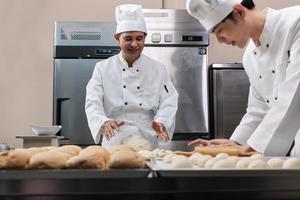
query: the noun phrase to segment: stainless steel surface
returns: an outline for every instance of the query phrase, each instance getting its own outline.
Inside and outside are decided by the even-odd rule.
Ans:
[[[246,112],[248,97],[250,83],[248,77],[245,72],[241,64],[215,64],[209,67],[210,75],[210,102],[212,103],[211,110],[212,117],[211,115],[212,130],[216,138],[229,138],[240,121]]]

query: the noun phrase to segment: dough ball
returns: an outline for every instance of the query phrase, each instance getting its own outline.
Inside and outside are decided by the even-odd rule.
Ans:
[[[139,154],[140,155],[146,160],[150,160],[155,158],[155,154],[151,151],[147,150],[142,150],[138,151]]]
[[[193,154],[188,158],[192,164],[196,165],[199,158],[201,158],[203,155],[200,153],[195,153]]]
[[[250,163],[253,159],[254,158],[248,157],[243,157],[245,158],[241,158],[236,164],[236,168],[240,169],[244,169],[248,168],[248,167]]]
[[[176,156],[176,154],[170,154],[166,155],[163,159],[163,162],[168,164],[172,163],[173,160]]]
[[[113,153],[108,164],[108,167],[114,169],[133,168],[143,168],[145,165],[145,161],[137,152],[131,151],[118,151],[114,153]]]
[[[229,161],[233,163],[234,163],[235,167],[237,163],[241,158],[237,156],[230,156],[226,159]]]
[[[192,168],[193,166],[192,164],[187,157],[183,156],[178,156],[174,157],[172,162],[171,165],[174,168]]]
[[[227,158],[230,156],[228,154],[224,153],[220,153],[215,156],[215,157],[219,159]]]
[[[218,160],[213,164],[212,169],[218,169],[235,168],[235,163],[225,158]]]
[[[212,168],[212,167],[216,161],[220,160],[220,159],[215,157],[210,159],[205,163],[204,168],[208,168],[206,169]]]
[[[171,153],[169,153],[167,152],[171,152],[163,149],[155,148],[157,149],[153,150],[153,153],[157,156],[155,157],[162,158],[167,155]]]
[[[250,158],[257,159],[259,159],[265,157],[261,154],[257,153],[258,154],[254,154],[250,156]]]
[[[131,151],[135,152],[134,148],[127,145],[116,145],[114,146],[109,150],[111,154],[112,154],[119,151]]]
[[[254,159],[256,160],[252,160],[250,164],[248,165],[248,169],[261,169],[266,168],[268,167],[266,161],[265,161],[262,159]]]
[[[284,159],[279,157],[274,157],[270,159],[269,159],[267,163],[270,168],[282,169],[281,168],[283,167]]]
[[[204,168],[205,164],[208,160],[212,159],[212,156],[208,155],[204,155],[198,159],[197,162],[197,166],[201,168]]]
[[[140,135],[136,135],[132,134],[134,135],[130,135],[125,138],[121,141],[121,144],[127,145],[134,148],[136,151],[145,150],[151,150],[152,148],[152,147],[149,141],[148,141]]]
[[[21,168],[19,169],[25,168],[28,164],[30,160],[31,156],[26,150],[22,149],[15,149],[17,150],[10,151],[9,150],[8,157],[6,164],[6,168]]]
[[[283,169],[300,169],[300,159],[295,157],[290,157],[292,158],[289,158],[285,161],[283,165]]]

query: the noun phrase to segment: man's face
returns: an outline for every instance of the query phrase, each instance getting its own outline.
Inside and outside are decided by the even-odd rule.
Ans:
[[[235,21],[231,19],[227,19],[223,22],[221,22],[215,26],[212,32],[213,33],[214,33],[217,39],[220,43],[224,43],[230,45],[237,46],[240,48],[244,48],[247,43],[248,42],[250,37],[250,33],[246,25],[245,27],[245,23],[243,20],[237,19]]]
[[[130,58],[138,58],[141,53],[144,47],[144,45],[146,34],[142,32],[133,31],[131,32],[126,32],[119,34],[115,35],[115,37],[118,42],[120,46],[124,56]]]

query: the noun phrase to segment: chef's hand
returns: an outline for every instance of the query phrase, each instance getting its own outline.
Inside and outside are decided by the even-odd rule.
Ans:
[[[200,146],[238,146],[240,145],[236,142],[232,140],[224,139],[216,139],[210,140],[198,139],[193,141],[189,143],[188,142],[188,146],[193,146],[191,145]]]
[[[105,122],[104,122],[101,128],[102,129],[102,133],[104,136],[108,141],[116,134],[119,129],[119,127],[123,125],[124,123],[124,121],[118,120],[109,120]]]
[[[250,146],[246,144],[247,145],[244,145],[240,146],[239,151],[240,154],[245,154],[251,152],[255,152],[255,150],[250,147]]]
[[[166,143],[169,139],[169,137],[166,129],[163,123],[153,121],[151,125],[153,129],[156,133],[158,137],[161,137]]]

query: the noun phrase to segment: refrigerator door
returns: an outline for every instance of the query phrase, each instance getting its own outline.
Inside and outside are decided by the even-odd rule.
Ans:
[[[88,127],[85,111],[85,106],[86,86],[88,82],[91,77],[96,63],[102,59],[55,59],[54,80],[54,87],[53,118],[53,122],[58,125],[62,125],[62,130],[61,128],[60,134],[69,139],[68,143],[73,144],[86,145],[90,144],[94,144],[92,136]]]
[[[215,138],[229,138],[240,121],[246,112],[248,97],[250,83],[248,77],[245,72],[243,68],[242,64],[214,64],[209,67],[209,86],[210,96],[209,94],[210,102],[210,126],[213,134]]]

